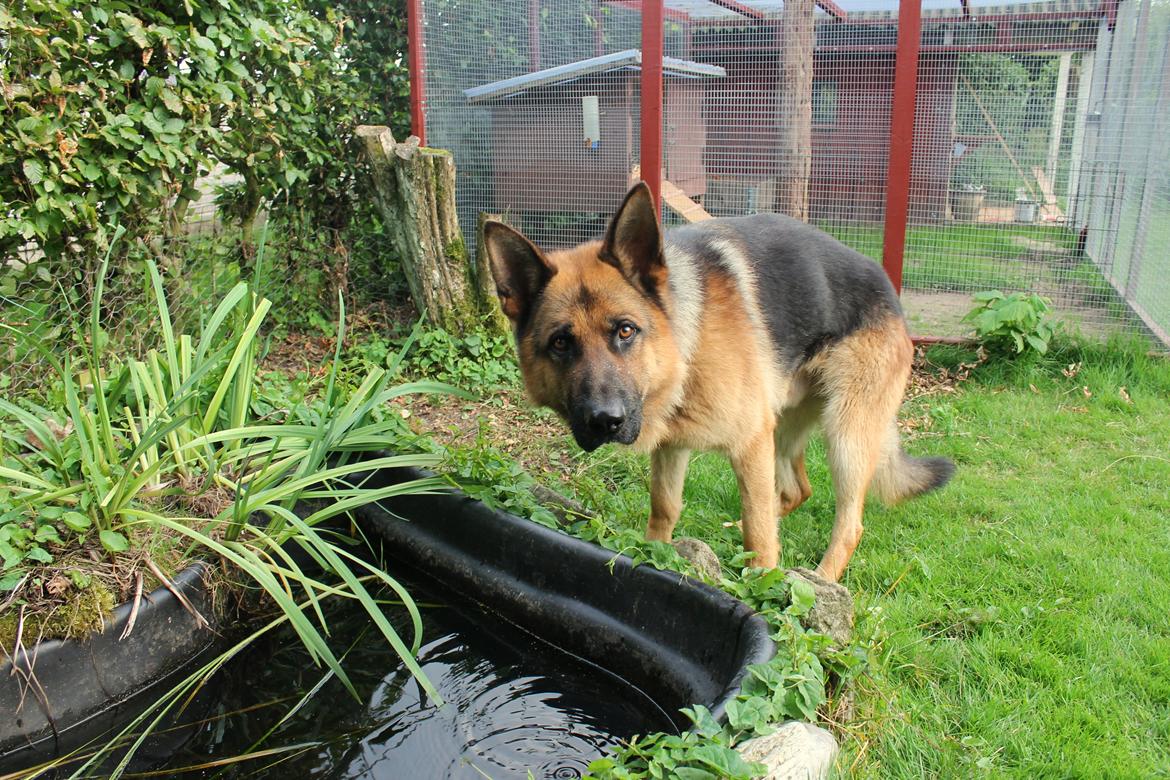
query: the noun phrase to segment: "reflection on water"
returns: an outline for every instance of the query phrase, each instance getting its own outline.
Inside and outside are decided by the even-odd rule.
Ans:
[[[580,777],[587,764],[623,737],[672,728],[665,714],[629,684],[548,645],[473,605],[449,601],[415,587],[410,590],[422,604],[426,642],[419,655],[419,662],[446,702],[443,708],[433,706],[357,605],[335,605],[329,618],[334,648],[350,647],[343,665],[358,691],[360,704],[336,680],[330,679],[289,716],[306,693],[318,685],[325,673],[311,664],[290,630],[236,660],[220,681],[224,691],[211,720],[169,765],[177,769],[257,750],[304,746],[289,752],[241,763],[223,771],[176,772],[175,777],[380,779],[475,778],[563,778]],[[390,608],[392,623],[408,641],[410,624],[403,610]]]

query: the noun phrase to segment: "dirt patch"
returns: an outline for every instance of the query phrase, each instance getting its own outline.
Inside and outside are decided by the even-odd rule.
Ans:
[[[391,403],[415,433],[426,435],[442,446],[473,446],[484,444],[498,447],[519,463],[526,472],[543,481],[570,482],[579,469],[577,451],[564,425],[553,413],[533,408],[518,390],[500,389],[483,399],[472,401],[444,395],[411,396],[398,399]]]

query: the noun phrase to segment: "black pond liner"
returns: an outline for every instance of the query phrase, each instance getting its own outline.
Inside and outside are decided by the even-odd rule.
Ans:
[[[219,639],[214,632],[200,626],[169,589],[161,587],[143,597],[132,633],[126,639],[119,639],[132,613],[130,604],[119,605],[102,631],[82,641],[48,640],[26,647],[15,659],[5,656],[0,662],[0,772],[23,769],[75,749],[106,734],[113,725],[134,719],[151,694],[161,695],[186,676],[191,659],[215,647]],[[175,576],[172,583],[207,620],[216,620],[210,594],[205,584],[206,566],[196,563]],[[166,741],[155,745],[165,753]]]
[[[415,575],[488,610],[543,641],[607,671],[639,689],[681,729],[689,724],[679,709],[702,703],[721,719],[726,703],[736,695],[747,665],[769,661],[775,650],[764,621],[730,595],[673,572],[635,564],[627,557],[489,507],[458,492],[397,497],[358,509],[355,514],[372,541],[382,540],[382,555]],[[134,717],[143,707],[189,674],[191,661],[222,646],[218,634],[200,627],[167,589],[159,588],[142,602],[133,632],[124,641],[119,638],[131,612],[128,604],[117,607],[110,625],[86,641],[46,641],[33,646],[15,660],[20,670],[14,676],[12,658],[0,660],[0,773],[22,769],[73,750]],[[202,565],[196,565],[176,576],[175,583],[204,616],[215,619]],[[385,469],[364,475],[365,485],[373,488],[430,475],[413,469]],[[186,732],[153,744],[142,765],[156,765],[191,735]],[[26,671],[32,663],[38,683],[30,688]]]
[[[546,642],[598,666],[637,686],[683,729],[690,724],[678,710],[701,703],[721,720],[727,703],[737,695],[747,665],[769,661],[776,651],[765,622],[744,604],[724,592],[677,573],[634,564],[630,558],[501,511],[457,493],[400,496],[361,508],[355,513],[364,530],[385,540],[384,554],[393,561],[437,582],[444,588],[479,603]],[[371,474],[364,485],[375,487],[427,476],[426,472],[410,469],[384,470]]]

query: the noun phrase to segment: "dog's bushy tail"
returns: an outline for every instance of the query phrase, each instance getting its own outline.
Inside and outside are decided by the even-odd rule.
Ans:
[[[887,504],[893,504],[945,486],[954,474],[955,464],[946,457],[912,457],[902,449],[896,426],[892,426],[884,446],[882,456],[873,479],[873,486],[880,499]]]

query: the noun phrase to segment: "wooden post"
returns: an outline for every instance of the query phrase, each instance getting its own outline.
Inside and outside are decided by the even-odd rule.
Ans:
[[[498,319],[490,316],[494,294],[488,302],[481,299],[476,271],[472,268],[458,222],[455,198],[455,167],[450,151],[420,147],[416,136],[397,144],[389,129],[383,126],[359,126],[355,132],[371,168],[377,205],[401,263],[416,309],[430,323],[458,335],[476,326],[486,314],[489,326]]]
[[[814,0],[790,0],[785,2],[780,28],[782,52],[780,87],[778,97],[776,119],[779,131],[778,166],[779,177],[774,198],[777,211],[804,221],[808,219],[808,201],[811,172],[811,141],[814,29]]]
[[[410,87],[410,105],[412,133],[420,139],[420,143],[426,145],[426,81],[425,72],[426,68],[425,45],[423,27],[424,23],[422,0],[407,0],[408,64]]]

